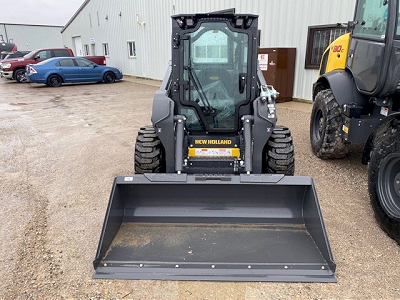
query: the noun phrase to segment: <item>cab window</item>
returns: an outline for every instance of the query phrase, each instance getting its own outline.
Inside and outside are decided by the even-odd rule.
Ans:
[[[387,1],[379,0],[381,1],[373,0],[360,0],[357,5],[355,19],[357,22],[355,26],[352,34],[354,37],[358,37],[370,39],[383,40],[385,37],[386,30],[388,17],[388,7]]]
[[[397,38],[400,38],[400,5],[398,1],[397,6],[398,15],[397,13],[397,19],[396,34]]]

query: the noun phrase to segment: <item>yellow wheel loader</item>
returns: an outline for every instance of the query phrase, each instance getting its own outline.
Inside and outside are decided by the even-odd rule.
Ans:
[[[213,14],[172,15],[172,58],[161,86],[154,96],[151,121],[152,125],[142,127],[138,132],[135,148],[135,174],[116,176],[112,190],[94,264],[95,278],[189,280],[244,281],[279,281],[334,282],[335,267],[312,178],[294,176],[294,149],[289,128],[276,125],[275,99],[279,93],[266,83],[257,62],[258,15]]]
[[[336,40],[327,48],[322,57],[318,79],[313,88],[313,107],[310,124],[310,138],[312,149],[315,155],[321,158],[341,158],[345,156],[350,143],[364,144],[362,162],[368,165],[368,185],[372,206],[379,225],[394,239],[400,244],[400,74],[400,7],[399,0],[357,0],[354,19],[348,23],[349,32]]]

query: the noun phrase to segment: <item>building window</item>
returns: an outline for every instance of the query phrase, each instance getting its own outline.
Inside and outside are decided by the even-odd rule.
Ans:
[[[108,43],[104,43],[102,44],[103,48],[103,55],[107,57],[109,56],[109,52]]]
[[[318,69],[320,64],[323,53],[328,46],[337,38],[347,32],[347,28],[340,25],[335,24],[333,25],[309,26],[308,29],[305,68],[308,69]]]
[[[129,41],[128,44],[128,53],[129,57],[136,57],[136,50],[135,41]]]
[[[87,44],[85,44],[84,47],[85,56],[91,55],[90,54],[89,49],[89,45]]]

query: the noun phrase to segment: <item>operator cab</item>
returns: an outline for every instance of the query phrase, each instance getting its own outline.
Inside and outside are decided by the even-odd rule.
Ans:
[[[238,22],[228,18],[221,22],[221,16],[204,19],[196,23],[194,16],[190,19],[187,15],[174,17],[178,25],[189,20],[193,23],[179,33],[179,42],[177,48],[183,51],[183,55],[176,55],[176,62],[173,61],[173,65],[181,65],[174,72],[183,86],[180,97],[173,95],[177,108],[177,114],[185,116],[187,129],[192,133],[199,132],[237,132],[239,127],[240,115],[250,112],[248,106],[250,99],[256,98],[250,96],[253,79],[249,74],[256,73],[250,68],[256,68],[256,58],[250,57],[249,45],[255,37],[252,31],[248,30],[252,22],[251,16]],[[183,57],[181,61],[178,56]]]
[[[354,21],[348,23],[352,29],[347,62],[347,67],[353,74],[358,90],[367,95],[380,95],[393,94],[395,91],[399,82],[400,67],[397,63],[400,58],[399,50],[400,44],[399,1],[375,0],[360,0],[357,4]]]

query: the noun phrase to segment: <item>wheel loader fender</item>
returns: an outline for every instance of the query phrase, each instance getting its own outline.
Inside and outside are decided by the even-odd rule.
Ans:
[[[396,112],[385,118],[380,121],[373,130],[369,136],[369,137],[365,145],[363,150],[362,163],[366,165],[367,165],[370,160],[370,154],[375,144],[375,137],[380,137],[385,134],[388,130],[394,129],[399,130],[400,124],[400,112]]]
[[[335,40],[328,46],[324,52],[322,57],[320,66],[319,75],[321,75],[334,70],[345,69],[346,63],[346,59],[348,54],[348,50],[350,41],[350,33],[346,33]]]
[[[319,77],[313,88],[313,102],[315,98],[319,91],[326,89],[331,89],[334,96],[336,100],[341,107],[346,104],[350,103],[359,105],[363,107],[366,103],[366,98],[357,90],[352,73],[349,70],[346,69],[342,70],[336,70],[326,73]]]

